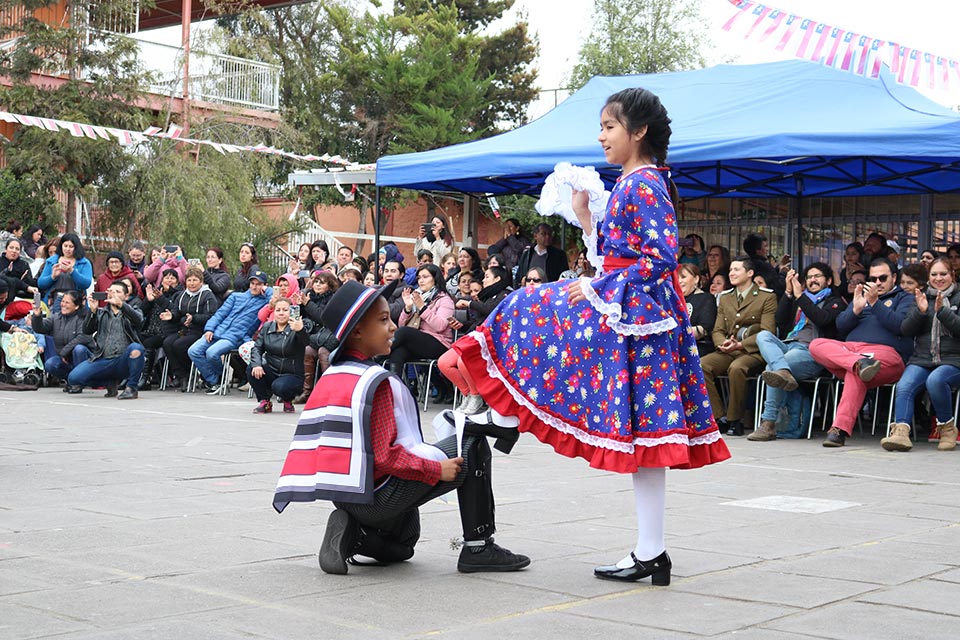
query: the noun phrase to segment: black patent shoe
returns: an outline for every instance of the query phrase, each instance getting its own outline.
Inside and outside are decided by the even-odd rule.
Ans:
[[[620,568],[615,565],[596,567],[594,571],[595,577],[606,580],[623,581],[637,581],[650,576],[652,577],[652,584],[656,586],[666,586],[670,585],[672,563],[668,554],[664,552],[652,560],[641,561],[631,552],[631,557],[635,563],[632,567]]]
[[[494,448],[508,455],[519,438],[519,419],[514,416],[503,416],[488,408],[484,413],[466,416],[465,433],[495,438]]]
[[[744,427],[741,420],[728,421],[725,417],[718,422],[718,426],[721,432],[728,436],[744,436]]]

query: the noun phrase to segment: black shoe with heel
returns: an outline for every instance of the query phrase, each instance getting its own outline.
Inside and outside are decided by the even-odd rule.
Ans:
[[[668,554],[664,552],[652,560],[641,561],[631,552],[630,556],[634,562],[633,567],[621,568],[615,565],[597,567],[594,571],[595,577],[608,580],[633,582],[651,576],[653,586],[669,586],[671,579],[672,563]]]

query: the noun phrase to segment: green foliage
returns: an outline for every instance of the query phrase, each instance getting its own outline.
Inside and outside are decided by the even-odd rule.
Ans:
[[[708,46],[705,34],[706,27],[700,14],[698,0],[595,0],[595,16],[592,31],[580,50],[578,64],[574,67],[569,83],[570,88],[579,89],[594,75],[620,75],[661,73],[702,67],[705,63],[703,49]]]
[[[86,31],[84,22],[67,20],[63,24],[47,25],[29,15],[2,28],[5,36],[19,35],[15,45],[0,51],[0,73],[11,78],[11,87],[0,87],[0,101],[7,111],[129,129],[144,128],[146,115],[135,106],[148,79],[138,62],[136,45],[131,41],[115,34]],[[80,139],[22,127],[4,147],[8,167],[17,176],[30,176],[39,190],[60,190],[68,194],[68,209],[74,194],[89,185],[109,183],[120,179],[128,169],[128,154],[114,141]],[[108,0],[90,5],[91,21],[95,24],[107,15],[131,10],[135,0]],[[12,11],[17,5],[24,4],[32,9],[55,6],[54,0],[20,3],[0,0],[0,10]],[[34,73],[60,77],[58,82],[33,83]],[[72,218],[68,210],[67,225]]]
[[[19,220],[23,226],[25,231],[31,224],[39,224],[45,229],[52,229],[48,218],[55,218],[56,206],[55,200],[50,193],[39,186],[35,176],[29,175],[18,177],[8,169],[0,170],[0,211],[3,217],[2,224],[12,219]]]

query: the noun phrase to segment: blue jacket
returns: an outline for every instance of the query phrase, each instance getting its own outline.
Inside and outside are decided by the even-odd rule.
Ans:
[[[853,314],[853,303],[837,316],[836,324],[838,333],[844,341],[880,344],[895,348],[905,363],[909,359],[913,351],[913,336],[904,336],[901,329],[904,320],[916,304],[914,296],[897,286],[890,292],[880,297],[876,305],[866,307],[859,315]]]
[[[76,290],[83,291],[87,290],[91,285],[93,281],[93,272],[91,262],[85,257],[75,262],[72,275],[72,279]],[[45,294],[54,284],[52,273],[53,268],[59,261],[62,256],[55,254],[47,258],[38,281],[38,288]]]
[[[230,294],[214,315],[205,323],[204,330],[213,332],[215,339],[222,339],[229,340],[237,346],[250,340],[259,323],[258,313],[260,309],[269,303],[273,293],[272,288],[267,287],[261,296],[253,296],[249,291],[237,292]]]

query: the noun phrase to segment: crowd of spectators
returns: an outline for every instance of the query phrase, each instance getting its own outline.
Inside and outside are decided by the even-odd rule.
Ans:
[[[111,251],[96,272],[78,235],[69,233],[48,241],[39,227],[24,228],[13,220],[5,229],[0,258],[0,330],[27,330],[37,334],[46,373],[69,394],[100,386],[110,395],[129,400],[154,387],[222,393],[231,381],[223,376],[233,369],[241,389],[250,388],[257,399],[256,413],[271,413],[275,396],[287,411],[306,401],[338,342],[319,320],[327,302],[343,281],[353,279],[372,287],[403,279],[388,303],[398,328],[387,367],[416,387],[409,362],[436,360],[458,336],[474,329],[515,288],[595,274],[584,249],[569,263],[565,253],[554,245],[552,227],[538,223],[528,241],[517,219],[504,220],[504,237],[488,247],[485,259],[472,247],[457,247],[445,217],[436,214],[420,227],[410,263],[391,241],[364,259],[344,245],[333,254],[322,239],[292,249],[285,272],[272,279],[261,269],[256,245],[244,242],[232,255],[236,269],[231,272],[223,248],[208,247],[202,259],[188,259],[176,243],[149,248],[135,241],[126,253]],[[811,400],[800,384],[831,374],[844,383],[824,446],[840,447],[853,432],[869,389],[899,381],[893,401],[895,418],[881,444],[888,450],[909,450],[919,431],[938,442],[941,450],[955,447],[957,434],[951,390],[960,384],[960,303],[960,245],[951,246],[945,255],[925,249],[916,263],[901,266],[901,247],[877,233],[847,245],[839,269],[818,261],[796,270],[790,256],[771,260],[765,237],[751,232],[737,255],[692,233],[680,242],[678,282],[686,301],[716,419],[725,435],[743,436],[748,385],[761,377],[767,388],[758,427],[746,437],[755,442],[802,435],[801,416]],[[450,402],[453,388],[438,375],[432,389],[416,389]]]

